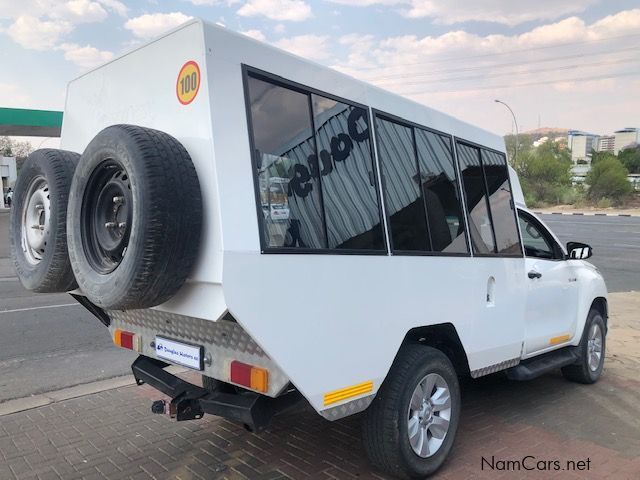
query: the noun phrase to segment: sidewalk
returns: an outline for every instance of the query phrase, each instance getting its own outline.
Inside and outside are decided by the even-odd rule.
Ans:
[[[541,208],[531,208],[531,210],[538,214],[553,214],[574,215],[597,216],[615,216],[636,217],[640,216],[640,208],[604,208],[588,207],[576,208],[570,205],[558,205],[560,206]]]
[[[164,416],[152,415],[149,408],[152,400],[162,397],[150,387],[126,386],[0,417],[0,479],[265,479],[383,479],[367,463],[360,439],[360,416],[352,417],[331,424],[307,408],[279,417],[268,431],[258,434],[249,433],[240,426],[212,416],[199,421],[177,423]],[[608,357],[603,378],[596,385],[586,386],[567,382],[558,374],[551,374],[527,383],[510,382],[498,375],[464,383],[462,417],[455,447],[444,469],[434,479],[550,478],[575,479],[583,478],[633,480],[640,478],[640,324],[640,292],[612,294]],[[520,460],[528,456],[527,464],[539,469],[532,471],[504,471],[499,461]],[[555,471],[552,463],[538,462],[558,460],[563,469],[567,461],[580,462],[589,459],[589,470]],[[552,470],[539,470],[546,464]]]

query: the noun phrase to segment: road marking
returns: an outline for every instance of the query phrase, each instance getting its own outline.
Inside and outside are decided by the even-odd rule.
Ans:
[[[622,244],[614,244],[614,246],[618,247],[635,248],[640,248],[640,245]]]
[[[51,308],[57,308],[74,306],[78,306],[81,304],[77,303],[73,303],[69,304],[52,305],[33,307],[8,310],[4,310],[0,311],[0,315],[2,313],[8,313],[21,312],[35,310]]]

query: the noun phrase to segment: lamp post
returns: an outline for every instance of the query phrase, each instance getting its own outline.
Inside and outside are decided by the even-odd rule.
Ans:
[[[515,137],[515,148],[513,161],[515,162],[517,158],[518,148],[519,139],[518,126],[515,114],[508,104],[498,99],[493,100],[497,103],[503,104],[510,112],[513,118],[515,129],[516,134]]]

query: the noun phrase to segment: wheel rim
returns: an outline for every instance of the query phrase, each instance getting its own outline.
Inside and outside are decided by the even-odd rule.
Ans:
[[[589,334],[587,346],[588,358],[588,364],[591,371],[596,371],[600,366],[603,353],[603,337],[601,327],[595,322],[591,327]]]
[[[83,249],[88,261],[94,270],[102,274],[112,273],[121,263],[125,255],[131,230],[132,216],[132,198],[130,180],[124,168],[120,163],[113,160],[107,160],[99,165],[91,175],[86,187],[81,214],[81,224]]]
[[[441,448],[449,428],[451,417],[451,396],[449,387],[443,377],[435,373],[429,373],[416,386],[410,400],[407,423],[409,442],[413,450],[419,457],[426,458],[432,456]]]
[[[21,246],[27,260],[30,264],[35,265],[39,263],[43,258],[49,240],[50,232],[50,197],[48,184],[43,176],[38,176],[32,180],[27,189],[26,200],[23,207],[22,212]]]

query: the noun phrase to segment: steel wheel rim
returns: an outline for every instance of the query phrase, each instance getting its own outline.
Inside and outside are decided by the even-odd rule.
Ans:
[[[48,184],[44,177],[40,175],[34,178],[28,186],[22,213],[21,247],[25,255],[26,260],[32,265],[36,265],[43,259],[50,235],[50,196]]]
[[[423,377],[415,387],[409,402],[407,422],[409,442],[415,454],[422,458],[427,458],[435,454],[441,447],[444,442],[449,428],[451,417],[451,392],[443,377],[435,373],[430,373]]]
[[[589,368],[593,372],[599,369],[603,353],[603,337],[601,327],[595,322],[591,327],[589,332],[587,348],[588,356],[588,362]]]
[[[119,162],[109,159],[97,166],[87,182],[81,210],[81,219],[82,241],[84,252],[89,263],[94,270],[102,275],[112,273],[121,263],[127,250],[132,221],[133,203],[130,180],[125,169]]]

